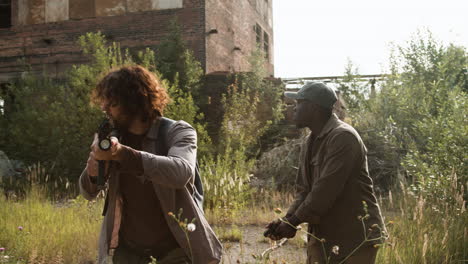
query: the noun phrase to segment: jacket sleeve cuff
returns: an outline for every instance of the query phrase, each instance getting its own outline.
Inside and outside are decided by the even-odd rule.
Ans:
[[[294,226],[297,226],[303,222],[303,221],[300,220],[297,216],[293,215],[286,215],[285,219],[291,224]]]

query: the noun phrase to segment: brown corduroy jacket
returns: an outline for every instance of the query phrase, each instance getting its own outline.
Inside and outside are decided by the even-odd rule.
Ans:
[[[301,149],[300,162],[296,182],[296,195],[295,200],[288,210],[288,215],[295,215],[300,221],[309,223],[309,229],[320,239],[324,238],[327,255],[335,244],[340,248],[338,257],[345,257],[363,241],[366,235],[370,238],[379,237],[380,233],[374,224],[385,230],[379,206],[374,192],[372,179],[369,177],[367,161],[367,150],[359,135],[354,128],[339,119],[333,114],[322,130],[319,135],[310,134]],[[364,208],[363,201],[367,204],[367,211],[369,216],[364,222],[366,227],[365,230],[359,217],[364,217],[366,213]],[[371,244],[382,243],[382,239],[368,243]],[[374,225],[372,233],[368,230]]]
[[[169,211],[177,214],[182,207],[183,211],[182,218],[195,219],[196,230],[189,234],[190,245],[193,253],[192,263],[197,264],[219,263],[222,255],[222,246],[205,218],[203,213],[194,201],[192,195],[194,187],[194,177],[196,160],[197,138],[195,130],[187,123],[183,121],[176,122],[169,128],[166,141],[169,148],[167,156],[155,155],[155,144],[158,134],[159,122],[155,121],[149,130],[143,141],[141,154],[144,171],[142,176],[151,181],[165,215],[167,222],[172,233],[179,244],[190,257],[188,242],[183,231],[176,221],[168,215]],[[99,241],[99,264],[105,264],[113,251],[118,245],[118,237],[122,214],[122,197],[120,191],[118,170],[111,170],[108,182],[108,205],[102,225]],[[88,176],[85,169],[79,178],[80,192],[85,198],[90,200],[95,198],[99,192]]]

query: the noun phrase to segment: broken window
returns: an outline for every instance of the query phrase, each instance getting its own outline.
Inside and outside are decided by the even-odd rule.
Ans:
[[[0,83],[0,115],[5,115],[6,110],[8,106],[8,101],[11,105],[12,101],[13,103],[14,97],[11,91],[10,85],[7,83]]]
[[[254,28],[256,35],[256,43],[259,47],[261,45],[262,41],[262,29],[258,23],[254,26]]]
[[[270,58],[269,53],[269,36],[266,31],[265,33],[264,31],[263,42],[263,47],[265,58],[268,62]]]
[[[11,0],[0,0],[0,28],[7,28],[11,27]]]

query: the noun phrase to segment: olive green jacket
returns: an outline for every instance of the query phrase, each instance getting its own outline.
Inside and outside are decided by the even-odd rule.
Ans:
[[[168,213],[172,211],[175,215],[182,207],[183,211],[182,218],[195,219],[196,231],[189,233],[190,245],[193,253],[192,263],[196,264],[219,263],[222,255],[222,246],[205,218],[203,213],[194,201],[192,194],[194,187],[194,177],[196,160],[197,138],[195,130],[187,123],[183,121],[176,122],[169,128],[166,141],[169,148],[167,157],[154,154],[159,122],[155,121],[144,138],[141,153],[144,171],[142,176],[151,181],[165,215],[167,222],[172,233],[179,244],[190,257],[188,242],[180,226]],[[119,189],[124,187],[119,185],[119,170],[111,170],[108,182],[108,204],[102,225],[99,241],[99,264],[105,264],[112,254],[114,249],[118,247],[118,236],[122,214],[122,197]],[[85,198],[90,200],[95,198],[99,192],[88,176],[85,169],[79,179],[80,192]]]
[[[327,254],[334,245],[339,246],[340,256],[346,256],[364,240],[367,235],[370,239],[377,237],[381,234],[375,226],[372,232],[368,230],[376,223],[383,231],[385,229],[380,210],[373,188],[373,182],[369,176],[367,163],[366,148],[359,135],[354,128],[339,119],[333,114],[318,136],[311,133],[301,150],[299,169],[296,181],[296,195],[295,200],[288,210],[288,214],[296,216],[300,221],[309,223],[309,228],[320,239],[324,238]],[[364,222],[366,227],[365,230],[359,217],[364,217],[366,213],[364,208],[363,201],[367,204],[367,211],[369,216]],[[381,239],[370,243],[382,243]]]

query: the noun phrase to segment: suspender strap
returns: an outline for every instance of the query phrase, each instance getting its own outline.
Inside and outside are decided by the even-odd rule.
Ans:
[[[160,123],[157,140],[156,144],[156,148],[160,150],[165,155],[167,155],[169,148],[167,142],[167,138],[169,129],[176,121],[168,118],[162,117]],[[199,169],[198,161],[196,161],[195,172],[194,184],[195,188],[193,194],[193,198],[200,209],[203,211],[203,198],[204,192]]]

